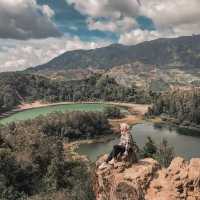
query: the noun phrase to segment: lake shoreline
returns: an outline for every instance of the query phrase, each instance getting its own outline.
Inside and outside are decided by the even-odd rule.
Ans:
[[[173,123],[171,120],[174,119],[175,121],[175,118],[172,118],[169,120],[166,119],[164,120],[160,117],[155,116],[157,117],[152,117],[149,119],[147,118],[146,120],[155,124],[159,126],[159,125],[164,126],[168,126],[173,127],[177,129],[185,129],[185,131],[191,131],[189,132],[194,131],[195,133],[193,134],[191,134],[191,133],[187,135],[195,136],[199,136],[200,138],[200,128],[194,125],[194,126],[189,125],[185,126],[187,125],[176,124],[178,123]],[[199,134],[197,134],[198,131]]]
[[[131,103],[117,102],[70,102],[47,103],[46,103],[39,101],[37,101],[33,103],[28,103],[18,106],[18,110],[15,110],[14,109],[15,113],[33,109],[42,108],[52,106],[78,104],[101,104],[118,106],[124,108],[126,108],[128,112],[123,118],[115,119],[109,119],[109,122],[113,131],[113,134],[108,136],[102,136],[97,138],[86,140],[82,140],[74,141],[69,143],[63,142],[64,146],[64,148],[70,150],[71,154],[75,154],[76,158],[78,155],[76,152],[76,150],[80,144],[95,143],[104,142],[110,140],[112,140],[119,136],[119,127],[120,123],[126,123],[130,125],[131,126],[139,123],[143,121],[144,117],[144,115],[147,111],[149,105],[135,104]],[[5,118],[9,117],[10,116],[6,116]]]
[[[63,144],[65,152],[70,152],[70,155],[71,159],[76,160],[90,161],[90,160],[86,155],[82,155],[77,152],[77,148],[78,149],[80,145],[85,144],[90,144],[105,143],[113,140],[117,137],[119,137],[119,135],[115,133],[114,133],[110,135],[104,135],[91,139],[80,140],[71,142],[63,142]]]
[[[85,140],[76,141],[68,143],[64,143],[64,146],[66,150],[69,150],[74,157],[74,159],[80,159],[84,160],[89,161],[89,160],[86,155],[80,155],[77,151],[80,145],[84,144],[88,144],[103,143],[108,142],[112,140],[116,139],[116,137],[119,137],[119,127],[120,123],[127,123],[131,126],[133,126],[137,124],[142,123],[144,119],[144,114],[146,113],[147,109],[147,106],[141,110],[142,106],[141,108],[139,103],[137,106],[139,105],[139,109],[132,108],[137,105],[135,104],[129,104],[129,109],[130,115],[127,115],[123,118],[119,119],[110,119],[109,121],[112,127],[113,133],[112,135],[106,136],[101,136],[97,138]],[[145,110],[146,108],[146,111],[143,110]]]
[[[142,112],[146,111],[146,107],[150,106],[148,105],[143,104],[127,103],[121,102],[103,101],[79,101],[75,102],[71,101],[58,102],[52,103],[40,101],[36,101],[32,103],[24,103],[19,105],[15,108],[6,112],[4,112],[0,114],[0,118],[3,117],[7,117],[15,113],[20,112],[27,110],[38,108],[46,107],[50,106],[74,104],[103,104],[114,105],[124,107],[126,107],[130,109],[134,107],[132,106],[141,106],[141,108],[144,107]]]
[[[51,103],[47,103],[40,101],[36,101],[32,103],[25,103],[20,105],[16,108],[10,111],[0,114],[0,119],[4,119],[9,117],[17,113],[29,110],[40,108],[50,107],[62,105],[67,105],[86,104],[99,104],[114,105],[126,108],[131,114],[125,119],[121,121],[121,119],[118,119],[122,122],[120,123],[124,122],[133,123],[131,122],[137,120],[132,118],[134,117],[131,117],[133,113],[137,115],[143,114],[146,112],[149,105],[136,104],[120,102],[108,102],[98,101],[84,102],[86,101],[80,102],[63,102]],[[115,123],[117,121],[115,120],[109,120],[113,123]],[[136,109],[133,108],[136,107]],[[140,114],[138,114],[139,112]]]
[[[135,125],[132,130],[132,135],[139,148],[142,149],[146,143],[148,137],[151,137],[157,147],[161,144],[164,139],[168,141],[169,147],[172,147],[176,156],[180,156],[186,158],[184,159],[189,160],[192,158],[199,158],[200,154],[199,144],[200,140],[200,137],[195,137],[188,134],[180,134],[178,130],[175,128],[170,128],[166,126],[161,127],[161,128],[156,126],[151,122],[149,121],[143,122]],[[113,145],[117,144],[119,140],[118,137],[114,138],[115,139],[107,142],[105,141],[102,143],[97,143],[82,144],[77,147],[79,148],[74,150],[82,156],[83,155],[89,158],[89,159],[93,164],[98,157],[102,155],[107,154],[111,151]]]
[[[118,126],[113,127],[112,123],[111,126],[112,124],[113,133],[110,135],[104,135],[97,137],[93,139],[80,140],[67,143],[64,142],[64,148],[66,151],[70,151],[71,155],[73,155],[73,159],[79,159],[87,161],[89,161],[88,157],[85,155],[80,155],[77,151],[80,145],[85,144],[91,144],[102,143],[106,143],[120,137],[119,130],[116,129],[119,129],[119,123]],[[129,125],[133,126],[138,124],[143,123],[143,120],[139,120],[138,118],[138,121],[133,122],[135,123],[129,124]]]
[[[75,158],[80,158],[84,160],[90,161],[90,160],[86,155],[80,154],[77,151],[80,145],[85,144],[105,143],[106,143],[110,141],[115,139],[119,136],[119,132],[114,132],[114,133],[111,138],[107,139],[107,137],[105,136],[101,136],[100,138],[96,138],[92,140],[78,141],[77,140],[74,144],[73,142],[70,144],[69,145],[71,149],[72,154],[76,155],[75,156]],[[134,121],[132,125],[133,126],[138,124],[147,123],[151,123],[156,125],[156,124],[161,126],[165,128],[169,128],[170,126],[176,130],[179,128],[184,128],[188,131],[195,131],[197,130],[193,127],[183,126],[178,126],[174,124],[168,122],[161,119],[161,117],[152,118],[148,119],[145,119],[144,116],[143,117],[139,119],[140,118],[136,119],[139,121]],[[196,136],[200,136],[200,135],[184,134],[182,135],[185,135],[194,137]],[[117,121],[120,120],[119,118]],[[199,128],[198,131],[200,131]],[[179,134],[181,134],[180,132]]]

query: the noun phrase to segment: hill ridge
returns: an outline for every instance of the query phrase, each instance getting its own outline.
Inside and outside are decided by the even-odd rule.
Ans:
[[[195,35],[191,36],[184,36],[176,38],[160,38],[155,40],[142,42],[142,43],[130,46],[119,44],[112,44],[106,47],[101,47],[101,48],[85,50],[81,49],[80,50],[68,51],[56,57],[45,64],[30,68],[28,70],[41,72],[45,70],[53,70],[51,71],[61,70],[92,67],[93,68],[108,69],[120,65],[132,63],[138,61],[146,64],[162,66],[170,66],[172,65],[177,66],[196,67],[200,67],[200,35]]]

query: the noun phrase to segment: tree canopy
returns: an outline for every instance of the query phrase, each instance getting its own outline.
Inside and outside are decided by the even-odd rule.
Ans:
[[[193,88],[189,90],[171,90],[158,96],[155,100],[153,106],[149,111],[150,114],[157,115],[165,114],[167,116],[175,118],[178,120],[178,123],[189,124],[200,124],[200,89],[198,88]]]
[[[56,199],[60,195],[60,199],[83,200],[93,200],[94,196],[92,191],[90,171],[87,163],[80,161],[73,161],[68,150],[63,148],[63,141],[67,142],[66,137],[68,141],[78,139],[92,138],[99,135],[112,133],[107,118],[101,113],[72,112],[70,113],[54,113],[47,116],[39,117],[35,119],[17,123],[12,123],[6,126],[0,127],[0,199],[9,200],[31,200]]]
[[[95,75],[89,78],[84,80],[64,81],[51,80],[46,77],[41,76],[32,74],[28,74],[23,72],[9,72],[5,73],[0,73],[0,112],[2,112],[10,110],[22,102],[27,102],[37,100],[41,100],[49,102],[70,101],[93,101],[97,100],[112,101],[136,101],[137,97],[135,88],[128,88],[118,85],[114,79],[107,76]]]

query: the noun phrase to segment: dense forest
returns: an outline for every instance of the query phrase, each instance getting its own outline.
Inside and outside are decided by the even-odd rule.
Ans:
[[[111,127],[107,118],[103,113],[99,112],[87,112],[75,111],[73,112],[64,112],[66,113],[58,112],[52,113],[44,117],[45,116],[40,116],[36,118],[31,120],[27,120],[23,122],[18,123],[14,123],[13,126],[22,129],[32,130],[33,129],[47,136],[56,136],[58,137],[67,139],[67,141],[70,141],[80,139],[94,138],[95,136],[99,136],[112,133],[111,128]],[[5,130],[6,133],[9,130]]]
[[[0,112],[4,112],[10,110],[19,104],[23,101],[28,102],[26,101],[42,100],[50,102],[63,101],[92,101],[96,100],[115,101],[138,101],[141,99],[140,95],[142,92],[138,93],[134,87],[130,88],[126,88],[121,86],[117,84],[115,80],[106,76],[96,75],[84,80],[66,81],[61,81],[51,80],[45,77],[37,75],[29,74],[22,72],[9,72],[5,73],[0,73]]]
[[[54,113],[47,116],[39,117],[33,120],[30,120],[18,123],[12,123],[6,126],[0,127],[0,199],[9,200],[42,200],[46,199],[51,200],[55,199],[60,200],[68,199],[73,200],[90,200],[94,199],[92,190],[89,166],[87,162],[72,160],[70,153],[66,148],[64,151],[63,144],[63,139],[73,140],[73,139],[90,138],[100,135],[112,133],[107,118],[101,113],[71,112],[73,113]],[[64,140],[66,144],[68,140]]]
[[[166,115],[166,117],[171,117],[176,119],[175,122],[179,124],[188,125],[194,124],[199,125],[200,123],[200,89],[198,88],[192,88],[189,90],[172,90],[165,93],[161,94],[155,98],[153,106],[150,110],[149,108],[149,113],[153,115]]]

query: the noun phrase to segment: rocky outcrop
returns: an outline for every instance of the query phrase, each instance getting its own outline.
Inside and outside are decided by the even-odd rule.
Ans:
[[[161,168],[158,162],[150,158],[144,159],[133,165],[128,167],[122,162],[118,162],[113,165],[109,165],[105,170],[99,170],[98,167],[102,161],[106,158],[103,155],[96,163],[96,167],[94,184],[94,188],[96,195],[96,200],[200,200],[200,159],[191,159],[190,162],[186,161],[182,158],[178,157],[173,160],[168,168]]]

